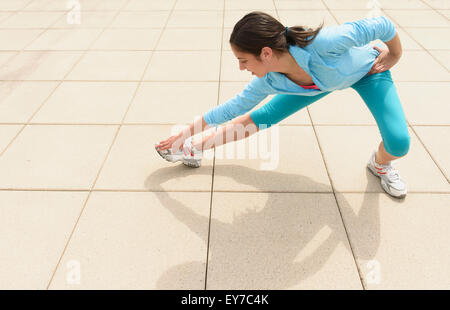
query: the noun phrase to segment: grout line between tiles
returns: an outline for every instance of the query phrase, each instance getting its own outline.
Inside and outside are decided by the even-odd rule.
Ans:
[[[73,189],[63,188],[59,189],[39,188],[0,188],[0,192],[90,192],[88,191],[95,192],[132,193],[157,193],[161,192],[168,193],[211,193],[211,189],[207,190],[169,190],[171,189],[163,190],[139,189],[94,189],[90,190],[89,188],[81,189]],[[213,190],[213,193],[237,193],[256,194],[265,193],[288,194],[333,194],[333,191],[278,191],[264,190],[260,191],[242,190],[225,190],[220,189],[216,190]],[[385,191],[374,192],[370,192],[362,190],[358,191],[336,190],[335,193],[352,194],[381,194],[386,195]],[[430,195],[437,194],[450,195],[450,191],[416,191],[408,191],[408,194],[419,194]]]
[[[140,82],[140,80],[66,80],[12,80],[14,79],[6,80],[1,80],[0,78],[0,82],[60,82],[58,81],[65,82],[123,82]],[[142,82],[164,82],[168,83],[175,82],[181,83],[181,82],[185,83],[206,82],[217,82],[220,80],[192,80],[188,81],[176,80],[142,80]],[[449,83],[450,79],[448,80],[395,80],[394,83]],[[220,82],[227,83],[247,83],[251,81],[246,80],[223,80]]]
[[[10,15],[3,19],[0,23],[1,24],[8,20],[9,19],[13,16],[14,16],[20,11],[0,11],[0,13],[5,12],[11,13]],[[0,28],[1,30],[1,25]]]
[[[403,29],[422,29],[431,30],[436,28],[437,29],[446,29],[450,30],[450,26],[425,26],[427,27],[421,26],[422,27],[416,26],[402,26]]]
[[[329,9],[329,8],[323,0],[321,0],[322,4],[324,5],[326,9],[323,10],[326,11],[332,16],[332,17],[337,24],[338,26],[340,23],[338,19],[335,15],[336,14],[333,14],[332,10]]]
[[[120,12],[136,13],[145,12],[169,12],[172,10],[168,9],[126,9],[120,10],[119,8]],[[190,12],[194,13],[198,11],[201,12],[219,12],[223,10],[219,9],[175,9],[174,12],[177,12],[181,11],[186,12]],[[96,13],[111,12],[116,12],[119,10],[106,10],[108,9],[102,10],[96,10],[82,9],[79,11],[84,12]],[[57,12],[62,11],[64,10],[26,10],[23,12]]]
[[[410,126],[411,128],[411,129],[415,135],[426,151],[434,163],[448,183],[450,183],[450,180],[446,175],[443,170],[440,166],[437,161],[427,147],[420,136],[419,136],[414,128],[414,126]]]
[[[410,36],[413,41],[414,41],[420,46],[436,61],[446,70],[449,71],[443,64],[439,61],[421,44],[403,27],[399,24],[396,26],[403,30],[406,34]],[[445,175],[431,155],[431,154],[420,139],[413,128],[412,127],[408,121],[409,128],[410,126],[412,130],[415,133],[419,140],[422,144],[441,172],[444,176],[445,178]],[[388,13],[385,9],[381,9],[387,16],[395,21]],[[364,288],[365,289],[363,278],[361,274],[361,272],[360,274],[360,278]],[[339,211],[341,214],[342,221],[345,222],[341,212],[340,208],[338,203]],[[358,272],[360,272],[358,266],[359,266],[357,262],[355,256],[354,258],[358,268]],[[350,243],[350,239],[349,237],[347,233],[347,236]],[[333,189],[334,191],[334,186]],[[337,203],[337,198],[336,201]],[[345,228],[345,223],[344,226]]]
[[[427,3],[427,2],[420,0],[421,2],[430,8],[430,10],[434,11],[438,14],[444,18],[448,21],[448,18],[444,15],[446,14],[441,13],[438,9],[436,9]]]
[[[175,9],[174,12],[192,13],[199,12],[219,12],[223,11],[228,12],[248,12],[251,10],[239,9],[203,9],[200,8],[196,9]],[[25,10],[26,7],[18,10],[0,10],[0,13],[20,12],[23,13],[35,12],[48,13],[66,12],[70,9],[64,10],[65,9],[57,10],[59,9],[37,10]],[[149,12],[167,12],[171,10],[157,9],[126,9],[122,10],[118,9],[122,12],[132,13]],[[396,11],[426,11],[439,10],[432,7],[428,8],[409,8],[405,7],[403,8],[388,8],[389,10]],[[284,9],[275,7],[279,11],[324,11],[327,9],[321,8],[309,8],[305,9],[299,8],[288,8]],[[83,14],[84,12],[91,13],[113,13],[119,11],[114,9],[104,9],[98,10],[82,9],[80,10]],[[371,9],[363,8],[333,8],[332,11],[368,11]],[[269,8],[264,9],[257,9],[260,11],[272,11],[275,9]],[[26,5],[27,7],[30,3]]]
[[[333,195],[340,217],[346,236],[354,262],[363,290],[366,290],[366,287],[363,275],[358,262],[355,255],[354,247],[350,238],[347,228],[336,194],[334,183],[331,177],[321,144],[316,130],[316,126],[313,121],[310,111],[307,106],[307,110],[311,123],[312,123],[312,127],[322,158],[324,164],[326,169],[328,178],[332,189]],[[337,19],[328,7],[324,0],[321,0],[323,5],[325,6],[333,18],[337,21]]]
[[[105,27],[97,26],[81,26],[59,27],[51,27],[47,28],[43,27],[0,27],[0,31],[19,30],[66,30],[91,30],[102,29]],[[215,30],[220,29],[220,27],[204,26],[195,26],[183,27],[175,26],[166,27],[167,30]],[[156,30],[163,29],[160,27],[151,26],[147,27],[125,27],[111,26],[106,29],[109,30]],[[450,27],[446,26],[421,26],[423,27],[408,26],[407,28],[411,28],[432,29],[436,28],[441,29],[449,29]],[[227,30],[232,30],[233,27],[223,27]],[[334,15],[333,16],[337,24],[340,24]]]
[[[106,27],[98,26],[78,26],[56,27],[51,27],[47,28],[43,27],[3,27],[2,28],[0,24],[0,31],[15,30],[88,30],[103,29]],[[127,27],[121,26],[108,26],[107,30],[159,30],[163,28],[161,27],[152,26],[146,27],[141,27],[131,26]],[[193,26],[183,27],[175,26],[171,26],[164,29],[173,30],[216,30],[221,29],[220,27],[204,26]]]
[[[72,232],[74,232],[83,212],[89,198],[91,192],[113,191],[114,192],[153,192],[155,191],[143,190],[124,190],[94,189],[95,184],[99,176],[115,142],[121,127],[123,126],[140,125],[174,125],[172,124],[149,124],[145,123],[141,124],[133,124],[125,123],[124,120],[128,111],[132,104],[134,97],[140,86],[145,81],[141,79],[142,80],[130,81],[105,81],[108,82],[140,82],[136,89],[135,94],[129,104],[121,123],[107,124],[70,124],[35,123],[28,122],[26,123],[16,123],[21,125],[25,125],[19,133],[13,139],[13,141],[27,125],[93,125],[121,125],[118,129],[111,145],[101,167],[93,184],[91,189],[82,190],[66,190],[68,191],[82,191],[84,192],[89,191],[89,194],[83,206],[83,208],[77,221],[74,227]],[[211,222],[213,192],[235,192],[233,191],[228,191],[214,190],[214,178],[215,158],[215,154],[214,156],[213,165],[212,182],[210,191],[197,191],[200,192],[211,192],[210,207],[210,213],[208,235],[207,256],[206,265],[205,286],[206,290],[207,273],[208,269],[209,247],[209,242]],[[361,124],[313,124],[311,116],[309,113],[311,124],[301,124],[297,125],[293,124],[282,124],[279,126],[310,126],[314,127],[325,126],[375,126],[377,125]],[[220,71],[222,67],[222,52],[220,58],[219,77],[219,81],[218,92],[220,93],[221,82],[220,79]],[[45,103],[48,99],[59,86],[61,83],[55,87],[55,88],[51,94],[47,97],[39,108],[32,116],[33,117]],[[224,22],[223,20],[222,29],[222,36],[221,51],[223,51]],[[323,193],[321,192],[273,192],[276,193]],[[450,125],[410,125],[410,127],[417,126],[450,126]],[[336,191],[338,193],[367,193],[365,192],[345,192]],[[148,62],[143,74],[144,75],[153,55],[153,53]],[[74,82],[101,82],[96,80],[95,81],[72,81]],[[53,28],[42,28],[45,29],[36,39],[43,33],[48,30]],[[118,12],[115,17],[123,11],[115,10],[111,12]],[[73,69],[83,56],[83,54],[78,60],[72,68]],[[69,243],[72,236],[71,234],[67,242],[66,247],[67,247]],[[61,261],[66,249],[65,247],[60,259]],[[430,192],[408,192],[411,193],[423,193],[425,194]],[[315,134],[320,148],[320,144],[318,140],[317,134],[314,129]],[[1,156],[6,149],[12,142],[12,140],[0,155]],[[51,278],[47,288],[49,287],[53,278],[54,274]],[[61,82],[73,82],[68,80],[61,80]],[[333,188],[333,192],[322,192],[325,193],[335,193],[334,186]],[[60,262],[59,261],[54,272],[56,273],[57,268]],[[196,192],[195,191],[188,191],[178,191],[181,192]],[[166,27],[163,29],[173,29],[175,28]],[[323,159],[326,167],[325,159],[322,153]],[[248,191],[248,193],[260,193],[256,192]],[[177,191],[164,191],[167,192],[179,192]],[[223,18],[225,14],[225,10],[223,10]],[[380,194],[377,191],[372,194]],[[54,190],[55,191],[67,191],[65,190]],[[160,81],[163,82],[173,82],[171,81]],[[94,42],[98,40],[98,36],[94,41]],[[53,191],[53,190],[45,189],[47,191]],[[430,194],[440,193],[438,192],[434,192]],[[443,192],[441,194],[447,194],[449,193]],[[113,28],[103,28],[106,29],[115,29]],[[239,191],[239,193],[246,192],[244,191]],[[27,189],[31,191],[36,189]],[[205,81],[208,82],[216,82],[214,81]],[[153,82],[160,82],[158,81],[150,81]],[[171,14],[174,10],[172,8]],[[158,42],[161,38],[160,35]],[[436,81],[439,82],[445,82],[443,81]],[[16,189],[9,189],[12,190],[18,190]],[[98,10],[93,12],[99,12]],[[184,27],[179,29],[185,29]],[[95,51],[94,49],[89,51]],[[191,82],[197,82],[196,80]],[[331,183],[331,179],[329,175],[330,181]],[[1,192],[4,189],[0,189]],[[185,81],[179,81],[182,82],[187,82]],[[233,82],[238,82],[236,81],[230,81]],[[27,4],[28,6],[31,2]],[[169,19],[171,15],[167,18]],[[69,73],[72,71],[70,69]],[[216,29],[217,27],[213,28]],[[418,136],[415,132],[414,133]],[[328,173],[328,167],[327,170]]]
[[[132,123],[125,123],[127,122],[119,123],[83,123],[69,122],[65,123],[37,122],[24,123],[20,122],[0,122],[0,125],[9,125],[11,126],[16,125],[39,126],[118,126],[122,124],[124,126],[165,126],[184,125],[188,125],[192,124],[191,122],[185,123]],[[324,124],[315,122],[315,127],[374,127],[378,125],[374,124]],[[408,127],[450,127],[450,124],[409,124]],[[313,126],[310,124],[278,124],[278,126],[285,127],[304,127]]]
[[[94,188],[98,178],[104,166],[113,146],[118,134],[120,130],[120,125],[116,132],[112,142],[98,171],[96,177],[89,190],[89,192],[83,205],[79,215],[74,225],[67,241],[57,263],[55,267],[47,285],[46,290],[48,290],[52,282],[60,264],[75,231],[77,227],[79,221],[86,207],[87,203]],[[70,73],[81,60],[86,52],[79,57],[79,58],[72,67],[66,74],[65,77],[67,77]],[[100,37],[107,28],[106,26],[101,33],[96,37],[96,39],[91,42],[90,46],[92,46]],[[111,25],[120,13],[119,9],[111,20],[110,23]],[[122,8],[126,6],[131,0],[127,0],[122,7]],[[131,101],[133,100],[137,90],[140,87],[138,86],[133,97]],[[158,40],[159,43],[160,36]],[[144,71],[143,75],[145,73],[145,69]]]
[[[27,46],[29,46],[45,33],[47,29],[56,23],[66,15],[62,14],[60,18],[57,19],[41,32],[32,40],[27,44],[20,50],[17,50],[16,53],[8,58],[8,61],[23,52]],[[3,150],[0,151],[0,159],[2,156],[13,143],[26,127],[26,123],[16,134],[10,141]],[[62,82],[62,79],[44,100],[38,108],[38,111],[40,108],[50,97]],[[13,80],[0,80],[0,82],[13,82]],[[28,121],[27,122],[31,120],[33,116],[36,112],[28,119]],[[26,4],[29,5],[33,0]]]
[[[427,49],[433,52],[437,51],[438,52],[450,52],[450,49]]]
[[[214,190],[214,192],[227,193],[268,193],[291,194],[322,194],[345,193],[369,194],[379,194],[388,195],[383,191],[368,191],[364,190],[358,191],[345,190],[325,191],[278,191],[274,190],[252,191],[238,190],[240,191],[234,190]],[[448,191],[432,191],[428,190],[426,191],[408,191],[408,194],[450,194],[450,190]],[[166,192],[172,192],[170,189]],[[187,191],[181,191],[184,192],[189,192]]]
[[[448,72],[450,72],[450,70],[440,61],[426,48],[418,41],[416,39],[407,29],[409,28],[407,27],[403,27],[403,26],[399,24],[395,27],[397,27],[403,30],[415,43],[421,47],[441,66]],[[381,9],[386,15],[386,16],[395,21],[395,18],[388,14],[385,9],[381,8]]]
[[[431,153],[423,141],[419,136],[407,118],[407,123],[417,138],[428,154],[445,179],[450,183],[450,179],[446,176],[444,172]],[[450,70],[442,63],[427,49],[410,34],[403,26],[399,25],[398,26],[398,27],[407,33],[411,38],[413,40],[420,46],[439,64],[448,72],[450,72]],[[381,10],[383,10],[389,18],[393,18],[382,8]]]
[[[84,49],[31,49],[23,50],[22,53],[50,52],[54,53],[57,52],[65,53],[70,52],[112,52],[164,52],[168,53],[183,52],[216,52],[220,50],[218,49],[158,49],[118,49],[112,48],[110,49],[88,49],[90,50]],[[425,48],[403,48],[403,51],[423,51]],[[438,49],[430,48],[427,50],[434,51],[446,51],[450,52],[450,49]],[[0,50],[0,53],[4,52],[9,53],[13,52],[17,54],[18,50],[9,50],[3,49],[5,50]],[[223,50],[226,52],[231,52],[231,50]]]
[[[45,28],[47,27],[0,27],[0,31],[19,30],[82,30],[88,30],[105,29],[101,26],[81,26],[51,27]],[[129,26],[109,26],[106,30],[155,30],[162,29],[162,27],[152,26],[145,27]],[[171,26],[164,29],[171,30],[216,30],[221,29],[220,27],[206,26],[189,26],[185,27],[177,26]],[[427,29],[427,30],[435,28],[442,29],[449,29],[450,26],[404,26],[404,28],[414,28]],[[232,30],[234,27],[223,27],[227,30]],[[335,17],[337,24],[341,24],[339,22]],[[395,24],[398,25],[398,23]]]
[[[168,49],[162,50],[164,49],[134,49],[136,50],[128,49],[93,49],[87,50],[83,49],[77,50],[59,49],[49,50],[36,49],[32,50],[31,49],[24,51],[27,52],[82,52],[86,51],[91,52],[216,52],[220,50],[218,49],[208,49],[188,50]],[[9,50],[5,50],[6,52],[10,52]]]
[[[33,2],[35,0],[29,0],[25,5],[20,8],[19,9],[6,11],[7,12],[20,12]]]
[[[209,263],[210,238],[211,231],[212,213],[213,203],[214,183],[216,160],[216,149],[214,145],[212,169],[212,176],[210,195],[210,207],[208,227],[208,232],[206,248],[207,249],[206,258],[205,273],[204,290],[207,290],[208,271]],[[222,57],[224,33],[225,10],[224,10],[222,16],[222,30],[221,35],[222,35],[220,51],[221,51],[219,61],[219,67],[218,78],[219,80],[217,92],[216,106],[218,106],[220,101],[221,81]],[[225,1],[227,0],[223,0],[223,8],[225,9]]]
[[[315,138],[319,147],[323,162],[325,166],[330,184],[332,188],[332,191],[341,220],[352,255],[360,280],[362,286],[365,291],[366,289],[363,277],[359,265],[357,261],[349,235],[340,207],[338,199],[337,199],[335,187],[332,179],[330,175],[328,167],[321,144],[316,131],[316,125],[312,122],[312,118],[309,109],[307,109],[310,119],[312,123],[312,128],[314,132]]]

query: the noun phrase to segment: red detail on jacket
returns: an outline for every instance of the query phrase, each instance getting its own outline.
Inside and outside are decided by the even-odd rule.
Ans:
[[[317,85],[313,84],[315,85],[306,86],[298,84],[300,86],[305,89],[313,89],[320,90]]]

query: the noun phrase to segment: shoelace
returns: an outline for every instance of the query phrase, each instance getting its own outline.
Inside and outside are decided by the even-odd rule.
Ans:
[[[169,150],[168,154],[173,155],[179,152],[184,152],[182,153],[186,156],[190,156],[194,157],[194,148],[191,143],[190,141],[187,143],[185,142],[180,149],[178,149],[175,153],[173,149],[169,149]]]
[[[385,166],[384,166],[386,173],[388,176],[390,180],[394,181],[398,181],[400,178],[397,170],[390,164]]]
[[[183,152],[185,156],[189,156],[194,157],[194,154],[192,149],[192,145],[190,141],[187,141],[187,143],[184,143],[183,148]]]

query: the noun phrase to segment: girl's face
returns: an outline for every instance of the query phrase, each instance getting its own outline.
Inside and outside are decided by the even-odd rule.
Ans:
[[[252,54],[238,51],[232,44],[231,47],[232,50],[239,62],[239,70],[246,70],[250,72],[254,75],[261,78],[269,72],[269,68],[268,64],[270,63],[270,55],[265,54],[266,51],[263,48],[260,58],[262,59],[258,61],[257,57]]]

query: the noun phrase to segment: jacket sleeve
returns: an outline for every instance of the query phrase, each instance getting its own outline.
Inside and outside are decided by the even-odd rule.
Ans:
[[[383,16],[372,18],[367,18],[351,22],[347,22],[342,25],[324,28],[324,32],[320,34],[319,43],[319,48],[324,52],[334,54],[341,54],[346,52],[350,48],[356,46],[363,46],[375,40],[379,39],[384,42],[392,40],[396,34],[395,26],[392,21]]]
[[[204,116],[204,120],[208,125],[213,126],[219,125],[249,111],[269,95],[269,94],[265,88],[265,81],[261,78],[256,77],[248,84],[242,92],[226,102],[209,110]]]

